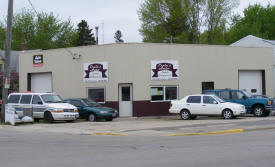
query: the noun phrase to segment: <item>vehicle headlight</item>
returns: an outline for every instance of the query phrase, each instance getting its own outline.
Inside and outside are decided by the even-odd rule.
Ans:
[[[65,112],[64,111],[64,109],[54,109],[53,111],[57,113]]]
[[[117,109],[116,111],[115,109],[115,113],[118,113]]]
[[[73,111],[77,113],[79,111],[77,109],[73,109],[75,110]]]
[[[109,112],[107,111],[99,111],[100,114],[107,114]]]

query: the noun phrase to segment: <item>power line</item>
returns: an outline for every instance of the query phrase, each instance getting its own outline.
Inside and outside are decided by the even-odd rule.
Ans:
[[[38,14],[38,13],[34,7],[31,1],[29,0],[28,1],[29,3],[32,8],[36,14],[37,16]]]

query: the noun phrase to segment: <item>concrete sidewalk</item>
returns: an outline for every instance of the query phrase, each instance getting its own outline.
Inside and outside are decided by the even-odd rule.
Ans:
[[[221,118],[217,117],[199,117],[195,120],[181,120],[176,116],[168,116],[166,117],[154,117],[132,118],[118,118],[111,122],[88,122],[84,120],[79,120],[73,123],[58,122],[51,124],[44,124],[43,122],[32,124],[19,124],[18,126],[2,125],[0,126],[0,130],[5,129],[25,132],[60,133],[64,134],[81,135],[98,135],[102,134],[111,135],[143,136],[164,136],[171,135],[177,133],[193,133],[225,130],[236,129],[245,129],[268,128],[275,127],[275,117],[264,117],[260,118],[252,117],[242,117],[235,119],[229,120],[225,120]]]

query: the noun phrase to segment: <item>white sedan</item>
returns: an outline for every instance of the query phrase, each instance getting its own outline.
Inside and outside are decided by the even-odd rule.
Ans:
[[[237,116],[243,115],[247,112],[244,105],[234,103],[226,102],[214,95],[207,95],[199,94],[197,95],[190,95],[180,100],[171,101],[169,112],[170,113],[175,114],[180,114],[181,119],[186,120],[191,119],[195,119],[197,115],[198,116],[212,116],[216,115],[217,116],[221,116],[225,119],[231,119],[236,117]]]

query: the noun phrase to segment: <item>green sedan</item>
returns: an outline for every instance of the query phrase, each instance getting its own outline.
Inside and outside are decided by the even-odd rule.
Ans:
[[[100,119],[104,119],[107,121],[112,121],[114,117],[115,118],[118,117],[118,113],[117,110],[113,109],[114,108],[104,107],[102,106],[98,103],[87,98],[71,98],[73,99],[68,99],[64,100],[64,101],[73,105],[76,107],[77,107],[79,113],[79,117],[83,119],[86,119],[91,122],[96,121]]]

